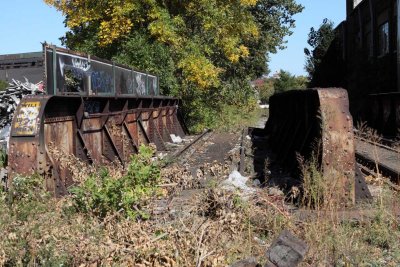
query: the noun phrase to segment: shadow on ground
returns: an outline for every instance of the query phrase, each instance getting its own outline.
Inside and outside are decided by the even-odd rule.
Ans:
[[[277,160],[276,157],[270,148],[268,137],[264,129],[258,128],[249,128],[248,132],[251,139],[251,145],[255,179],[258,179],[264,187],[277,187],[283,191],[287,196],[291,191],[293,186],[300,187],[300,176],[298,171],[289,171],[282,166]],[[298,179],[294,179],[295,176]]]

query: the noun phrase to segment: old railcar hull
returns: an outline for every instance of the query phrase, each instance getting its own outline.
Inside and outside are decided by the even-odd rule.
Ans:
[[[179,112],[180,99],[168,97],[110,97],[92,96],[88,97],[76,96],[34,96],[23,98],[17,109],[13,120],[9,143],[8,172],[9,170],[8,185],[12,183],[13,178],[19,175],[29,176],[36,173],[45,176],[47,188],[55,195],[62,195],[66,193],[69,186],[73,184],[73,179],[72,175],[51,151],[54,147],[64,155],[71,155],[89,164],[108,164],[116,161],[125,166],[130,160],[130,155],[138,152],[138,147],[142,144],[154,143],[159,151],[165,150],[165,142],[171,141],[170,135],[174,134],[183,137],[187,132]]]

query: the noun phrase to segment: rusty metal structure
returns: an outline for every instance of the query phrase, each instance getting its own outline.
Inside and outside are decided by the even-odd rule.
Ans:
[[[55,47],[44,45],[44,78],[47,95],[24,97],[19,105],[13,119],[9,143],[9,153],[8,162],[9,182],[17,175],[27,175],[38,173],[45,176],[48,189],[56,195],[65,194],[68,186],[72,184],[71,174],[50,151],[54,146],[65,154],[72,155],[90,164],[105,164],[117,161],[124,166],[130,159],[130,155],[137,152],[140,145],[154,143],[158,150],[165,150],[165,142],[171,141],[171,133],[183,137],[187,132],[179,110],[180,100],[172,97],[159,96],[158,80],[156,76],[135,70],[101,59]]]
[[[323,173],[324,177],[336,192],[339,202],[345,205],[361,199],[372,198],[363,177],[356,166],[352,116],[350,115],[347,91],[343,89],[329,88],[322,89],[296,90],[274,95],[270,99],[270,117],[262,133],[268,137],[268,141],[276,155],[279,162],[293,172],[298,172],[300,168],[298,157],[302,157],[305,161],[315,160]]]

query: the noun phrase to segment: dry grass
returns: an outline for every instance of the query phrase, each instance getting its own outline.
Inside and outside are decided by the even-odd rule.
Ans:
[[[383,188],[379,199],[366,207],[369,213],[354,220],[337,216],[337,210],[330,204],[313,211],[314,216],[301,220],[290,212],[284,201],[284,196],[269,196],[266,190],[258,189],[256,194],[249,198],[243,199],[238,192],[225,191],[219,186],[219,182],[227,177],[230,168],[222,164],[205,164],[198,173],[198,177],[193,177],[185,167],[173,165],[161,171],[161,180],[159,187],[163,193],[154,195],[142,208],[151,215],[149,220],[127,218],[119,211],[115,211],[100,219],[92,215],[75,211],[72,197],[57,199],[49,197],[40,185],[40,178],[21,179],[21,184],[30,180],[10,201],[10,193],[0,193],[0,249],[0,265],[10,266],[21,265],[39,266],[46,265],[81,266],[110,265],[133,266],[226,266],[240,259],[255,256],[260,263],[265,262],[265,252],[276,236],[284,229],[288,229],[308,243],[310,249],[301,266],[397,266],[400,261],[400,227],[397,213],[400,209],[400,198],[398,193],[387,188]],[[80,166],[76,159],[67,157],[60,151],[52,151],[55,158],[58,152],[65,160],[63,166],[73,172],[76,184],[85,181],[86,177],[96,172],[95,168]],[[118,179],[124,172],[120,165],[108,166],[110,173]],[[194,189],[196,193],[177,202],[172,201],[180,198],[180,193]],[[213,183],[199,183],[199,179],[209,175],[215,179]],[[318,170],[314,169],[310,177],[318,176]],[[324,212],[327,207],[333,212],[328,215]]]
[[[130,220],[116,212],[101,220],[92,216],[74,211],[71,198],[53,199],[43,192],[11,204],[5,198],[6,194],[2,194],[0,220],[0,234],[4,237],[0,241],[0,265],[7,265],[94,265],[107,265],[162,266],[223,266],[238,259],[252,255],[262,255],[272,237],[283,229],[288,219],[282,200],[274,200],[264,194],[244,202],[235,192],[229,192],[211,186],[185,204],[185,211],[172,214],[168,210],[148,220]],[[187,188],[190,183],[171,176],[171,172],[166,171],[165,184],[173,181],[179,185]],[[177,191],[169,191],[167,197],[173,197]],[[180,178],[181,172],[175,172]],[[35,188],[38,193],[41,188]],[[275,202],[274,207],[269,205]]]

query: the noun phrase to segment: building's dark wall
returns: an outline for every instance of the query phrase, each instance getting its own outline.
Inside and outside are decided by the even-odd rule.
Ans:
[[[397,48],[396,34],[397,28],[396,0],[364,0],[355,8],[350,12],[348,12],[347,21],[346,59],[348,76],[348,90],[363,94],[389,92],[397,90],[396,52]],[[381,53],[382,42],[380,42],[380,29],[386,22],[388,23],[389,45],[387,53]]]
[[[321,71],[325,74],[318,79],[319,83],[315,86],[324,86],[328,81],[328,85],[342,86],[348,90],[353,114],[357,114],[363,105],[363,101],[367,95],[374,93],[381,93],[394,92],[398,91],[397,76],[397,0],[363,0],[354,7],[354,0],[347,0],[346,4],[347,10],[347,16],[346,21],[340,24],[336,29],[336,38],[325,57],[325,62],[321,67]],[[383,49],[384,46],[379,32],[383,32],[385,23],[387,23],[388,39],[387,49]]]
[[[0,80],[11,82],[13,78],[20,81],[25,81],[25,77],[32,83],[37,83],[43,81],[44,77],[43,60],[43,52],[34,52],[32,53],[26,53],[7,55],[0,55]]]
[[[351,103],[351,107],[354,114],[359,114],[364,107],[364,101],[367,95],[374,93],[383,93],[397,91],[397,0],[364,0],[354,8],[348,4],[347,7],[350,8],[347,12],[345,40],[341,40],[345,44],[346,78],[347,83],[345,87],[348,89]],[[388,38],[382,38],[385,26],[387,24]],[[388,40],[387,47],[385,44],[384,40]]]

